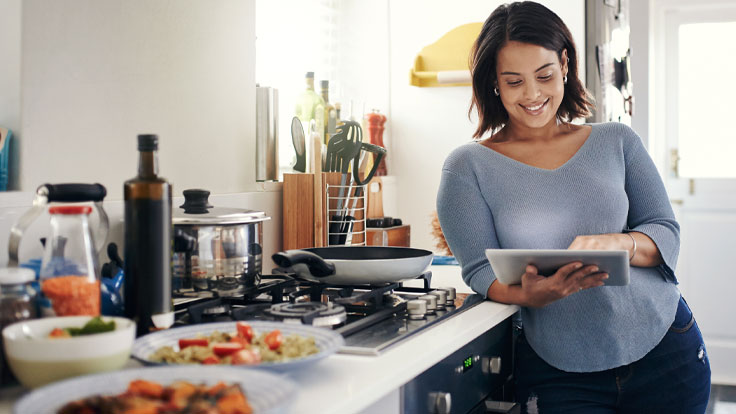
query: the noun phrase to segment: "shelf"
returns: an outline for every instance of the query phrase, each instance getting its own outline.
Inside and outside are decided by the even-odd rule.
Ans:
[[[456,86],[469,86],[471,81],[469,69],[469,58],[472,47],[479,34],[483,23],[470,23],[455,28],[447,33],[434,43],[424,47],[416,57],[410,73],[410,85],[421,87]]]

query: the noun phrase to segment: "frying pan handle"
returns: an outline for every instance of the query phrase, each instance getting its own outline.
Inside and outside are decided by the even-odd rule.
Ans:
[[[280,267],[287,268],[297,264],[303,264],[307,266],[312,276],[317,277],[325,277],[335,274],[335,265],[326,261],[316,254],[302,250],[290,250],[283,252],[277,253],[272,256],[273,261]]]

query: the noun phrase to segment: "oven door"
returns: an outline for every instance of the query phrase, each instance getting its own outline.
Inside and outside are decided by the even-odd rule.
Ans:
[[[512,346],[513,338],[511,316],[404,385],[401,390],[401,405],[404,413],[427,413],[444,414],[494,412],[518,412],[519,408],[518,404],[500,402],[510,398],[510,382],[512,371]]]

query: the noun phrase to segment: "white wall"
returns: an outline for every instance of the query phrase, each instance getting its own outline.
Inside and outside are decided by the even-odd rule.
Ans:
[[[174,0],[74,0],[54,1],[32,0],[0,0],[0,123],[14,129],[21,152],[21,192],[0,194],[0,252],[6,252],[9,229],[31,204],[36,187],[45,182],[101,182],[108,190],[105,206],[112,221],[111,241],[122,243],[122,184],[137,173],[136,134],[143,132],[159,133],[161,172],[173,185],[175,196],[186,188],[201,187],[212,191],[212,204],[261,210],[273,218],[264,225],[264,267],[271,269],[270,255],[281,248],[281,187],[277,184],[256,184],[254,162],[255,134],[255,9],[253,0]],[[21,247],[21,261],[41,255],[38,240],[48,228],[48,220],[42,217],[35,223]],[[0,267],[8,261],[5,253],[0,254]]]
[[[19,132],[20,124],[20,73],[21,63],[20,59],[21,35],[21,0],[0,0],[0,126],[11,129],[15,135]],[[17,188],[18,184],[17,160],[18,155],[11,141],[9,188]]]
[[[469,120],[467,115],[471,97],[471,87],[452,87],[420,88],[409,85],[409,71],[418,52],[424,47],[434,42],[447,32],[460,25],[473,22],[483,22],[502,1],[466,0],[453,2],[451,7],[443,0],[404,0],[390,2],[390,95],[389,136],[390,175],[397,175],[398,215],[412,226],[412,246],[421,248],[434,249],[435,242],[431,235],[431,214],[435,209],[435,203],[443,162],[447,155],[456,147],[469,141],[475,129],[474,121]],[[584,33],[584,0],[550,0],[541,2],[557,13],[570,28],[580,55],[584,58],[585,50]],[[584,72],[585,64],[582,58],[579,71]]]
[[[255,58],[254,2],[238,0],[173,0],[68,0],[62,1],[24,0],[22,4],[22,45],[20,159],[20,188],[30,192],[43,182],[100,182],[108,188],[110,199],[122,199],[122,182],[136,174],[136,134],[141,133],[159,133],[161,174],[173,183],[177,195],[185,188],[204,187],[215,193],[255,190],[254,144],[255,140]]]

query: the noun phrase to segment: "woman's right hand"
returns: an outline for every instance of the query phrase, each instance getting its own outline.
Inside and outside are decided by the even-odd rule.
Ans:
[[[583,266],[581,262],[573,262],[560,267],[553,275],[545,277],[538,274],[538,269],[532,265],[526,266],[526,271],[521,280],[521,288],[523,300],[522,306],[540,308],[550,303],[585,289],[601,286],[608,277],[607,273],[599,272],[599,268],[594,265]]]

